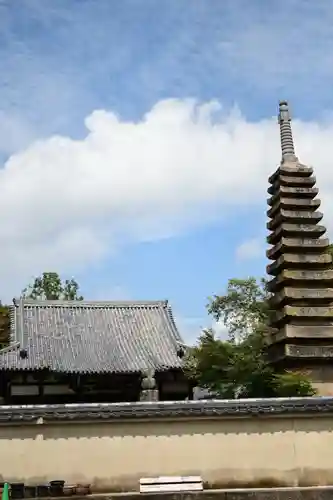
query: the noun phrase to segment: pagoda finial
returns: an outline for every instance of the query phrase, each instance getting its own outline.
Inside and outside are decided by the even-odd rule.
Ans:
[[[291,117],[289,112],[288,103],[287,101],[280,101],[279,106],[279,115],[278,120],[280,127],[281,146],[282,152],[282,162],[287,159],[296,159],[294,146],[291,125]]]

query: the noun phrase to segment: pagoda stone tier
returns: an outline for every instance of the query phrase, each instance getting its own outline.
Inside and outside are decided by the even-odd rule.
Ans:
[[[270,300],[272,333],[270,337],[269,355],[272,363],[286,369],[306,369],[321,394],[333,394],[333,279],[332,258],[329,248],[329,240],[325,237],[326,229],[321,223],[323,215],[319,210],[320,202],[313,169],[300,163],[295,155],[288,107],[286,102],[281,102],[279,118],[282,150],[282,160],[280,166],[269,179],[268,222],[267,227],[270,233],[267,240],[271,246],[267,253],[268,259],[272,261],[267,267],[267,273],[272,277],[268,284],[268,289],[272,296]]]

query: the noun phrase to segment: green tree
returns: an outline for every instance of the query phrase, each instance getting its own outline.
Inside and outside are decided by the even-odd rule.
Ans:
[[[240,340],[246,338],[249,334],[267,324],[267,320],[270,312],[268,304],[269,294],[267,291],[266,280],[262,279],[258,282],[253,276],[247,279],[230,279],[227,286],[227,293],[223,296],[216,295],[209,298],[208,313],[212,315],[217,322],[222,318],[232,340]]]
[[[24,298],[48,300],[83,300],[83,297],[79,293],[79,284],[73,279],[62,281],[58,273],[54,272],[44,272],[41,276],[34,279],[33,283],[22,291],[22,295]]]
[[[312,396],[315,392],[305,373],[277,373],[268,362],[267,355],[267,340],[269,333],[269,294],[264,280],[257,281],[254,277],[246,280],[229,280],[226,296],[215,296],[209,300],[208,311],[217,321],[223,321],[230,333],[230,338],[226,341],[217,338],[213,329],[205,330],[199,339],[197,345],[187,351],[184,362],[184,369],[188,376],[196,381],[200,386],[208,389],[219,397],[226,398],[253,397]]]
[[[2,305],[0,301],[0,348],[6,347],[10,342],[10,307],[6,305]]]

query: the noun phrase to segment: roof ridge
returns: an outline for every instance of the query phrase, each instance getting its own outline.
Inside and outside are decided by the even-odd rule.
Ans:
[[[172,308],[168,303],[167,306],[167,313],[172,325],[174,332],[178,338],[177,342],[185,345],[184,340],[178,329],[177,325],[176,324]]]
[[[19,348],[20,346],[20,342],[16,341],[6,346],[1,349],[0,350],[0,354],[7,353],[5,352],[10,352],[14,350]]]
[[[79,300],[52,300],[30,299],[23,299],[22,302],[23,306],[48,307],[52,306],[65,307],[125,307],[161,307],[165,308],[168,307],[168,300],[121,300],[101,301]]]

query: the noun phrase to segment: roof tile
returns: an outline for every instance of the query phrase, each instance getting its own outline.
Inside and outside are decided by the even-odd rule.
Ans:
[[[33,370],[45,368],[55,372],[90,373],[137,372],[151,368],[160,371],[181,367],[181,361],[177,355],[178,345],[183,343],[173,319],[172,312],[166,301],[144,302],[94,302],[72,301],[34,301],[21,299],[14,312],[12,336],[13,346],[0,351],[0,369],[17,370]],[[27,350],[27,357],[24,359],[19,355],[22,348]]]

